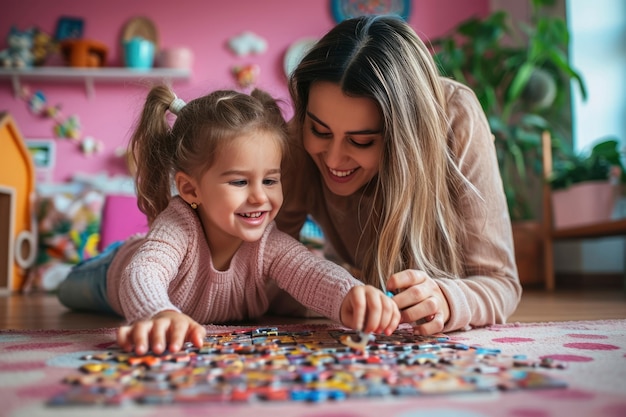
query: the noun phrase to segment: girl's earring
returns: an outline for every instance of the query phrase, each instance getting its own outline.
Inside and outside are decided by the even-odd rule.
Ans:
[[[190,207],[194,210],[196,210],[198,208],[198,204],[194,202],[193,201],[190,205]]]

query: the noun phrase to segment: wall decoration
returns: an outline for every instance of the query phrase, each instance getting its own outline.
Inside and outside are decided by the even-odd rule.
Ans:
[[[406,20],[410,14],[410,10],[411,0],[331,0],[330,4],[333,17],[337,23],[350,18],[366,15],[373,15],[394,14],[399,16]]]
[[[27,147],[33,158],[33,161],[37,169],[50,169],[54,168],[55,158],[55,144],[53,140],[43,139],[27,139],[26,142]]]
[[[239,86],[245,89],[249,89],[253,88],[257,81],[260,74],[260,66],[256,64],[251,64],[243,66],[235,66],[232,68],[232,72]]]
[[[83,37],[84,23],[83,18],[69,17],[60,17],[57,23],[56,33],[55,37],[57,41],[61,41],[67,39],[79,39]]]
[[[25,142],[34,162],[36,174],[36,182],[52,182],[52,176],[56,158],[55,149],[55,144],[54,140],[48,139],[27,139]]]
[[[229,48],[238,56],[246,56],[252,54],[263,54],[267,49],[267,41],[249,30],[229,39],[228,44]]]
[[[79,120],[77,116],[72,115],[65,119],[59,118],[60,119],[55,119],[56,123],[53,129],[56,137],[61,138],[70,139],[76,141],[80,141],[81,135],[81,129]]]
[[[296,67],[304,56],[319,39],[315,38],[305,37],[293,42],[287,50],[284,57],[284,71],[286,76],[289,77],[292,72]]]
[[[79,141],[81,137],[80,125],[78,116],[74,115],[65,118],[60,111],[62,105],[58,104],[53,106],[47,103],[47,99],[43,92],[39,91],[32,93],[28,87],[24,85],[19,94],[22,99],[28,103],[29,110],[34,114],[42,117],[52,119],[55,123],[53,130],[56,137],[61,138],[65,138]]]
[[[47,103],[47,99],[43,92],[39,91],[32,93],[28,87],[24,86],[20,91],[19,97],[23,100],[27,102],[29,109],[32,113],[46,119],[52,119],[54,122],[53,131],[55,138],[62,139],[69,139],[77,144],[81,152],[86,156],[90,156],[94,154],[102,152],[104,145],[102,141],[97,140],[90,136],[82,137],[80,121],[77,115],[71,115],[65,118],[60,111],[62,105],[58,104],[53,106]],[[39,153],[37,157],[45,161],[45,155]]]
[[[80,145],[82,151],[85,156],[91,156],[98,153],[102,152],[104,148],[104,144],[103,142],[92,137],[87,135],[82,141]]]

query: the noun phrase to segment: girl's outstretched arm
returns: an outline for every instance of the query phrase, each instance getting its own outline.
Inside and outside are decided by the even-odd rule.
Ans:
[[[192,342],[198,348],[202,346],[206,331],[204,327],[185,314],[176,311],[166,310],[157,314],[150,319],[137,321],[130,325],[120,327],[117,332],[117,340],[120,347],[127,352],[133,351],[139,355],[143,355],[151,351],[156,354],[160,354],[167,350],[172,353],[178,352],[186,341]]]
[[[341,305],[341,321],[344,326],[357,330],[365,332],[382,333],[389,335],[397,328],[400,322],[401,314],[397,304],[393,299],[378,289],[370,285],[357,285],[351,289],[345,297]]]

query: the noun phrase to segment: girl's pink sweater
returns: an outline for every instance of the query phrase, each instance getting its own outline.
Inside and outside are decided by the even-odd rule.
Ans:
[[[118,251],[107,273],[107,295],[112,308],[127,319],[129,323],[149,318],[164,310],[173,310],[185,313],[198,322],[204,324],[243,320],[260,316],[267,312],[270,303],[283,288],[304,306],[335,321],[340,321],[340,306],[346,294],[354,285],[363,285],[343,268],[312,253],[298,241],[277,229],[274,223],[270,224],[260,240],[252,243],[244,242],[234,256],[228,269],[220,272],[213,267],[211,255],[198,215],[179,197],[174,197],[165,211],[158,216],[147,235],[130,238]]]

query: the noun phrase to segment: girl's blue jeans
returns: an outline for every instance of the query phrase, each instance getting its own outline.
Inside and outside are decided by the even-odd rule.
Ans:
[[[77,310],[90,311],[100,313],[117,314],[111,307],[107,298],[107,272],[113,259],[123,241],[111,243],[103,252],[96,256],[79,263],[72,268],[66,279],[62,281],[58,289],[58,298],[63,305],[73,310]]]

